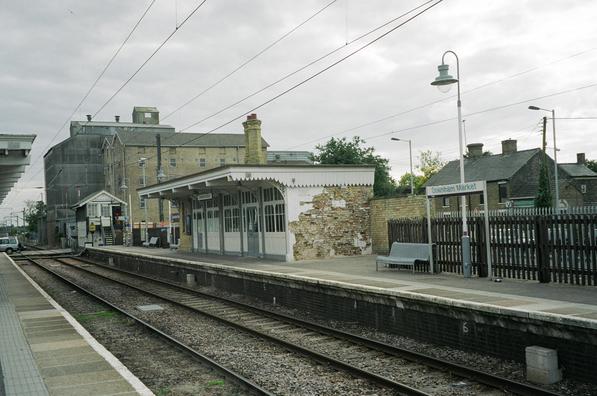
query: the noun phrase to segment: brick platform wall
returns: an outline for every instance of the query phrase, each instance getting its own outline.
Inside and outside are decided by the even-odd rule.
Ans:
[[[384,254],[388,254],[388,236],[387,223],[388,219],[421,217],[426,216],[426,198],[423,194],[413,196],[398,197],[382,198],[375,198],[370,201],[371,211],[371,233],[373,245],[372,244],[373,253]]]

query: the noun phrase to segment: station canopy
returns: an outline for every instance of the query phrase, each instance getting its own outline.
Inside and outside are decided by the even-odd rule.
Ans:
[[[372,186],[373,182],[375,169],[373,165],[284,165],[280,166],[268,165],[230,165],[213,169],[138,189],[139,195],[143,198],[163,198],[174,199],[189,195],[195,192],[205,192],[235,189],[242,187],[254,187],[266,184],[274,184],[291,188],[320,187],[343,186]]]
[[[25,171],[26,166],[30,164],[30,153],[32,145],[37,135],[0,134],[0,205]]]

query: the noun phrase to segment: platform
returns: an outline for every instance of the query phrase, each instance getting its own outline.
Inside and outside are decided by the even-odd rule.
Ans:
[[[30,279],[5,253],[0,254],[0,395],[134,395],[138,394],[151,395],[151,391],[147,388],[109,352],[101,345],[65,311]]]
[[[427,296],[432,300],[443,299],[481,308],[493,307],[497,310],[544,318],[550,321],[579,324],[597,330],[597,287],[556,284],[556,283],[543,284],[536,281],[504,279],[499,283],[490,281],[486,278],[472,278],[466,279],[459,275],[443,274],[413,273],[409,270],[375,270],[375,256],[359,256],[330,259],[293,262],[278,262],[253,258],[195,254],[156,248],[109,246],[95,249],[139,255],[148,255],[233,267],[241,269],[256,270],[302,278],[313,279],[363,287],[368,287],[395,292]]]

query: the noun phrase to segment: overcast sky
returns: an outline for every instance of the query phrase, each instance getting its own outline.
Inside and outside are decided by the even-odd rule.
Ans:
[[[573,90],[597,83],[594,72],[597,58],[597,1],[562,1],[496,1],[446,0],[318,77],[255,111],[262,122],[262,134],[274,150],[311,150],[331,137],[362,137],[389,161],[396,178],[408,170],[408,145],[388,140],[392,136],[412,140],[415,165],[421,150],[439,151],[445,160],[458,158],[455,88],[446,95],[431,86],[444,50],[453,49],[460,58],[463,109],[468,143],[479,142],[495,154],[501,152],[501,139],[517,138],[519,150],[541,146],[538,124],[544,113],[526,110],[529,104],[556,110],[556,117],[597,117],[597,86]],[[116,113],[129,122],[133,106],[157,106],[163,122],[180,130],[224,108],[338,47],[343,49],[285,81],[187,130],[191,132],[207,132],[241,115],[333,63],[404,20],[355,42],[356,38],[419,5],[425,1],[340,0],[213,89],[168,118],[164,117],[328,4],[332,0],[277,1],[207,0],[119,94],[94,119],[111,121]],[[147,0],[61,1],[34,1],[0,0],[0,133],[37,133],[29,169],[2,205],[2,210],[20,209],[26,199],[39,199],[38,186],[43,186],[43,155],[49,147],[68,137],[68,125],[58,132],[151,1]],[[81,120],[97,111],[200,2],[195,0],[157,0],[99,83],[72,119]],[[557,120],[559,162],[573,162],[577,152],[585,152],[588,158],[597,159],[596,120]],[[242,133],[241,119],[221,128],[218,132]],[[455,59],[448,55],[446,61],[455,75]],[[541,99],[530,100],[564,91],[569,92]],[[548,147],[553,147],[550,128]]]

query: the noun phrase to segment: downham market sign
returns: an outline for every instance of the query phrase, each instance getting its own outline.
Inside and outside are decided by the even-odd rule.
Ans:
[[[467,194],[476,193],[481,193],[484,191],[486,182],[484,181],[474,181],[470,182],[460,183],[446,185],[430,186],[426,187],[426,195],[430,197]]]

